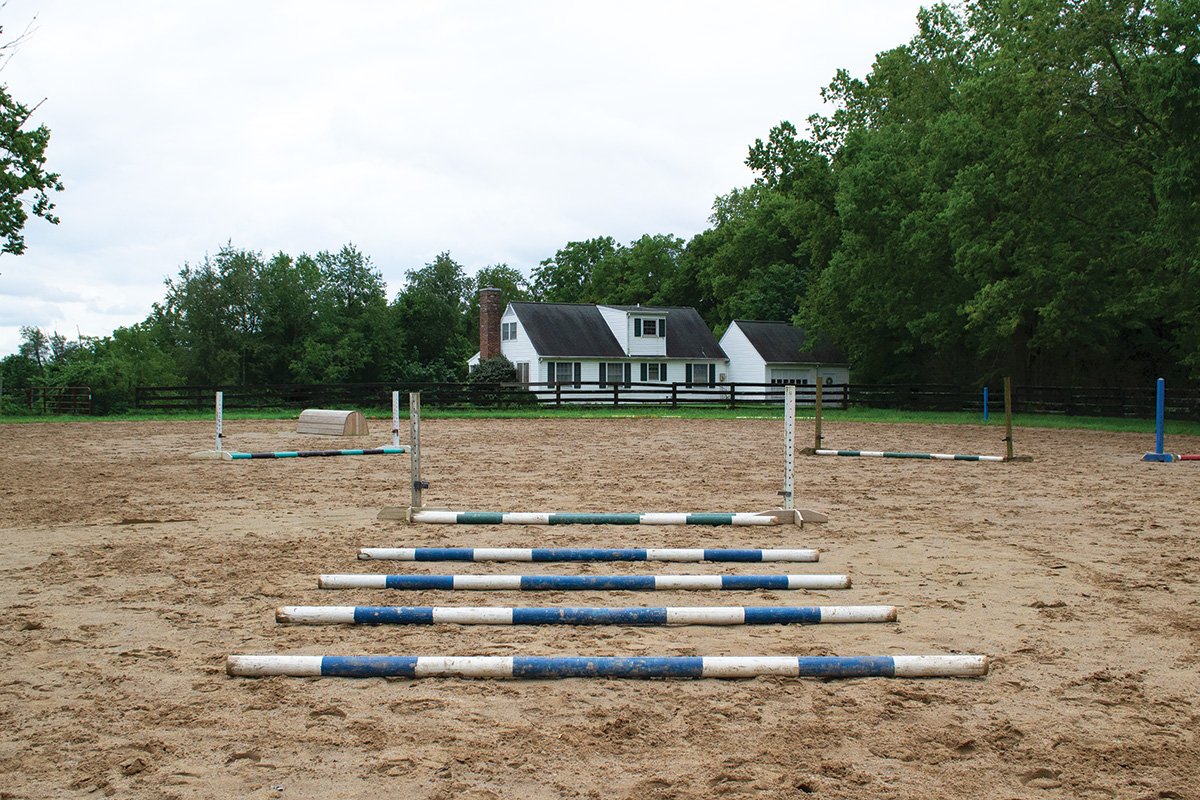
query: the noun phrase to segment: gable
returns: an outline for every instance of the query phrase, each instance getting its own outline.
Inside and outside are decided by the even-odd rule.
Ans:
[[[672,307],[620,306],[608,306],[629,313],[665,314],[666,324],[666,358],[711,360],[716,359],[725,360],[727,356],[697,311],[692,308]]]
[[[788,323],[736,320],[732,324],[739,328],[751,345],[766,363],[807,363],[846,364],[847,360],[842,352],[825,337],[819,335],[810,339],[805,332]]]

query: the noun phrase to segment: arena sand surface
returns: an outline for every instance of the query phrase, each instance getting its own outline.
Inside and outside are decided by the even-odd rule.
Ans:
[[[1033,463],[958,463],[802,457],[797,466],[798,504],[828,512],[829,523],[798,528],[413,526],[375,519],[381,506],[407,504],[408,457],[221,462],[189,460],[186,454],[212,446],[212,423],[101,422],[0,425],[0,648],[0,797],[559,798],[1196,798],[1200,773],[1200,602],[1197,512],[1200,465],[1141,463],[1151,436],[1019,429],[1017,447]],[[607,420],[426,420],[422,432],[427,504],[459,510],[756,511],[776,505],[782,470],[781,421],[636,419]],[[671,680],[572,679],[556,681],[233,678],[223,671],[228,654],[368,654],[430,655],[861,655],[980,653],[992,657],[992,673],[979,679]],[[272,615],[276,605],[798,605],[897,604],[898,624],[703,628],[279,626]],[[839,592],[495,593],[322,592],[316,575],[329,572],[645,573],[668,572],[847,572],[855,586]],[[820,547],[820,564],[719,565],[389,564],[356,561],[358,547],[401,546]],[[828,447],[982,453],[1003,452],[998,427],[826,423]],[[244,451],[343,446],[346,440],[298,437],[294,421],[226,421],[227,447]],[[1200,443],[1178,436],[1168,446],[1195,453]]]

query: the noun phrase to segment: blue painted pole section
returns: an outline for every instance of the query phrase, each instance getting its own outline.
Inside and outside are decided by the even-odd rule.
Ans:
[[[1171,462],[1175,460],[1173,455],[1164,452],[1165,406],[1165,381],[1162,377],[1157,380],[1156,405],[1156,435],[1155,452],[1145,454],[1142,461],[1155,462]]]
[[[1164,451],[1165,409],[1165,379],[1159,378],[1157,382],[1156,403],[1156,452],[1161,455]]]
[[[983,421],[986,422],[988,421],[988,388],[986,385],[983,389]]]

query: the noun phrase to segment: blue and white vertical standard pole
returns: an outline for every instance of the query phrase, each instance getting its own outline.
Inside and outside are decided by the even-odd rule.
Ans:
[[[989,411],[988,406],[988,387],[984,385],[983,390],[983,421],[986,422],[988,421],[988,415]]]
[[[1155,452],[1145,454],[1142,461],[1153,462],[1171,462],[1175,460],[1172,454],[1164,452],[1164,425],[1165,403],[1165,381],[1160,377],[1157,381],[1156,404],[1156,435]]]

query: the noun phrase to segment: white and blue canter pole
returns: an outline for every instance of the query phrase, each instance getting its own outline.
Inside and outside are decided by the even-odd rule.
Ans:
[[[276,609],[276,622],[313,625],[331,624],[464,625],[626,625],[631,626],[801,624],[873,623],[894,622],[897,618],[896,606],[844,606],[798,607],[774,606],[751,607],[735,606],[698,607],[466,607],[340,606],[285,606]]]
[[[441,590],[448,591],[565,591],[585,590],[610,591],[801,590],[837,590],[851,588],[851,579],[846,575],[795,574],[791,575],[485,575],[431,575],[321,574],[318,580],[318,588],[331,590],[352,589],[383,589],[409,591]]]
[[[761,656],[757,657],[621,657],[489,656],[379,656],[229,655],[225,666],[228,675],[246,677],[287,676],[291,677],[416,678],[547,679],[602,677],[637,679],[673,678],[678,679],[741,679],[767,676],[801,678],[849,678],[872,677],[897,678],[974,677],[986,675],[990,664],[987,655],[828,657]]]
[[[617,549],[611,548],[361,548],[358,555],[359,560],[431,561],[477,561],[562,562],[648,561],[681,562],[814,562],[819,561],[819,551],[815,549],[722,549],[676,548]]]

